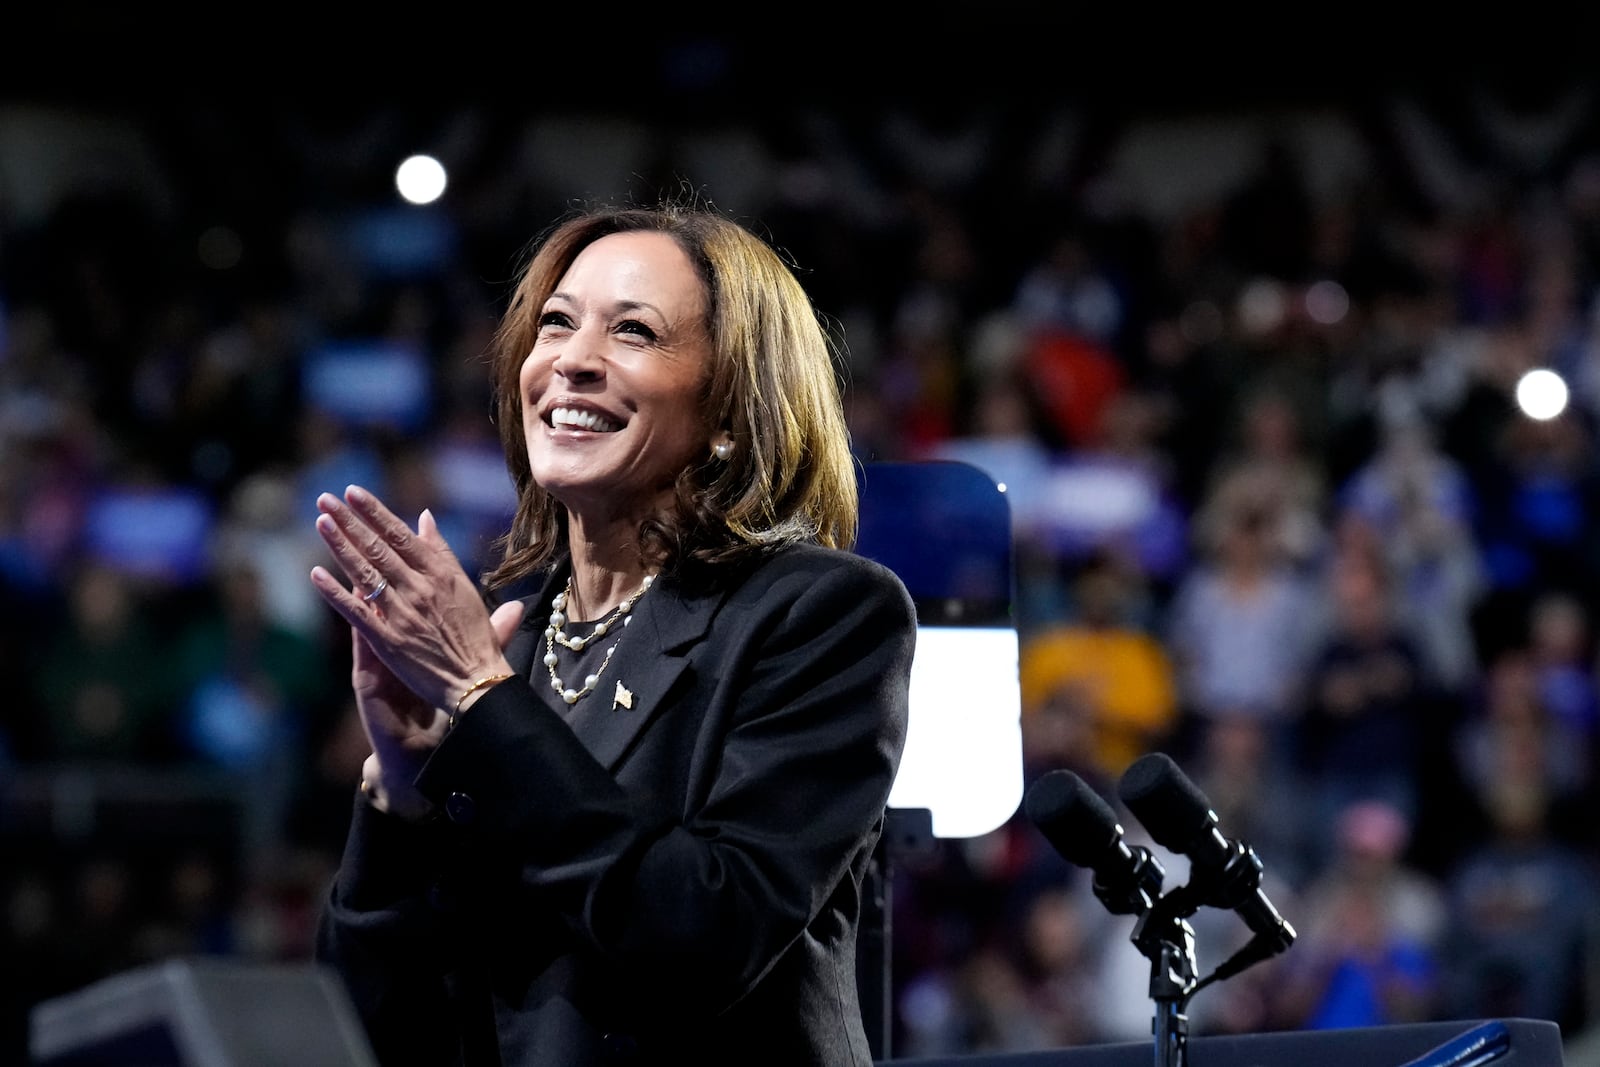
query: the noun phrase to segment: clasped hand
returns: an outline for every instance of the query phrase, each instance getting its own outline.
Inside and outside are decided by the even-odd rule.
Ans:
[[[353,654],[352,681],[363,725],[380,761],[393,773],[395,763],[417,764],[441,739],[449,711],[477,678],[512,672],[502,652],[522,617],[520,602],[501,605],[491,617],[475,586],[438,530],[430,511],[422,512],[415,532],[365,489],[351,485],[342,500],[327,492],[319,497],[316,527],[351,586],[347,589],[323,566],[314,567],[310,577],[319,594],[352,626]]]

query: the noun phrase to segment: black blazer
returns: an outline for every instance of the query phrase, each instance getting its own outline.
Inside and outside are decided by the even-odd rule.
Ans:
[[[806,546],[783,549],[720,589],[699,589],[665,578],[640,599],[599,688],[573,708],[570,724],[516,679],[495,686],[466,712],[423,769],[417,783],[443,816],[419,825],[394,819],[357,800],[343,862],[321,919],[317,955],[341,970],[383,1064],[577,1065],[595,1063],[869,1064],[855,981],[855,941],[862,886],[904,743],[915,618],[909,596],[891,571],[851,553]],[[530,604],[507,658],[533,684],[549,684],[542,661],[549,600],[568,572],[563,564]],[[617,681],[633,693],[631,710],[613,702]]]

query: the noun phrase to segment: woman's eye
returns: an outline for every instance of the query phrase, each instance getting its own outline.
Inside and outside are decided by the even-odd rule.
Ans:
[[[626,320],[618,324],[618,332],[629,333],[648,341],[655,341],[657,337],[656,332],[643,323],[636,320]]]
[[[538,318],[538,328],[541,332],[547,328],[565,328],[570,327],[570,320],[566,314],[558,311],[547,311]]]

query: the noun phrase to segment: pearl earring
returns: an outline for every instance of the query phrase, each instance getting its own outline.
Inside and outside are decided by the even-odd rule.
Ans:
[[[725,462],[730,458],[733,452],[733,445],[731,441],[720,441],[712,446],[713,453],[718,460]]]

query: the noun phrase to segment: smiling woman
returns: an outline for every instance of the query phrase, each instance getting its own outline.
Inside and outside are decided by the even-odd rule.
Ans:
[[[532,351],[522,363],[520,377],[526,447],[532,479],[566,507],[572,537],[583,542],[605,540],[592,525],[619,522],[635,529],[640,519],[659,510],[681,472],[713,454],[714,438],[727,439],[727,431],[706,425],[704,396],[711,360],[705,289],[683,249],[666,233],[636,232],[607,236],[586,247],[569,267],[559,289],[545,299]]]
[[[411,1064],[766,1063],[869,1064],[855,981],[855,941],[865,875],[903,748],[915,618],[907,592],[889,570],[849,551],[857,526],[855,483],[832,355],[805,293],[776,254],[748,231],[711,211],[671,207],[586,213],[555,228],[528,265],[492,348],[499,427],[519,506],[487,590],[534,578],[541,591],[489,610],[425,510],[414,530],[358,486],[319,498],[318,527],[351,587],[319,567],[311,580],[353,629],[353,690],[371,746],[341,868],[323,912],[318,953],[342,972],[382,1061]]]
[[[654,338],[662,360],[683,362],[685,346],[704,346],[706,365],[699,394],[680,412],[683,419],[702,419],[708,447],[676,474],[670,506],[642,522],[639,541],[647,554],[682,555],[685,562],[727,562],[767,545],[814,540],[831,547],[849,547],[856,533],[856,484],[831,351],[804,290],[774,251],[744,228],[714,213],[669,207],[652,211],[628,210],[581,215],[559,226],[540,247],[517,288],[494,345],[499,431],[520,501],[503,563],[488,579],[494,588],[538,571],[564,546],[565,510],[532,474],[530,442],[525,438],[524,370],[543,342],[558,343],[574,322],[559,295],[582,253],[611,235],[649,246],[672,271],[679,299],[704,309],[697,320],[670,322],[633,307],[617,321],[618,333],[641,338],[640,330],[669,331]],[[691,270],[696,297],[683,291]],[[679,263],[663,243],[669,241],[684,258]],[[680,319],[688,309],[681,303],[672,309]]]

